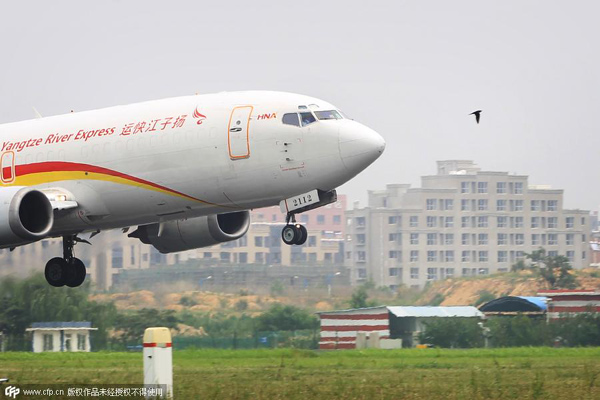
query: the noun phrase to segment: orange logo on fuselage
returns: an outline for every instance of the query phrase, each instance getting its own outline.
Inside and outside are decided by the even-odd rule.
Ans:
[[[265,114],[260,115],[256,118],[259,120],[268,119],[272,119],[277,117],[276,114],[277,113],[267,113]]]

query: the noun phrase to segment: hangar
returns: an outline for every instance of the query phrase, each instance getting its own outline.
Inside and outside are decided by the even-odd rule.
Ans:
[[[547,308],[547,297],[508,296],[506,296],[490,301],[480,306],[479,310],[487,316],[507,316],[518,315],[541,316],[545,315]]]
[[[379,348],[413,347],[419,344],[418,335],[425,330],[425,323],[435,318],[483,318],[484,314],[476,308],[471,306],[379,306],[375,307],[323,312],[319,312],[321,329],[319,345],[319,349],[352,349],[368,347]]]

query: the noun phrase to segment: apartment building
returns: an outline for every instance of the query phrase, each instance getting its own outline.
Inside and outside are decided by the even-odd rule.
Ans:
[[[577,270],[590,265],[589,241],[591,230],[590,211],[563,209],[563,191],[540,185],[530,185],[526,175],[513,175],[506,172],[482,171],[470,160],[450,160],[437,162],[438,171],[436,175],[422,177],[420,189],[401,184],[388,185],[385,190],[369,192],[367,208],[356,207],[347,213],[345,256],[346,265],[351,267],[353,283],[357,283],[371,279],[379,286],[397,287],[402,284],[412,287],[423,287],[427,282],[451,277],[481,275],[509,271],[512,264],[524,258],[524,254],[542,247],[551,255],[565,255]]]

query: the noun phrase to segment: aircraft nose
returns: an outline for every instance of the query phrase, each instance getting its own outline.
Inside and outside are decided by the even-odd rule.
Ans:
[[[350,126],[340,128],[339,145],[340,155],[343,163],[348,171],[356,175],[363,170],[381,156],[385,148],[386,144],[385,140],[375,131],[361,124],[355,123]]]

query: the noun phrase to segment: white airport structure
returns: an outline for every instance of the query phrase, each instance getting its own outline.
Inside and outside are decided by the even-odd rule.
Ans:
[[[34,353],[47,352],[91,352],[90,337],[90,332],[98,329],[91,327],[91,322],[36,322],[26,329],[27,332],[32,332],[32,349]]]
[[[590,263],[590,249],[591,219],[589,210],[563,209],[563,190],[529,184],[527,175],[514,175],[507,172],[483,171],[472,161],[464,160],[437,161],[437,175],[423,176],[421,188],[412,188],[407,184],[389,184],[385,190],[369,191],[368,206],[363,208],[356,206],[346,214],[345,265],[352,269],[352,280],[354,284],[371,280],[378,286],[386,286],[395,289],[401,285],[420,288],[430,281],[441,280],[451,277],[482,275],[510,271],[511,265],[523,258],[525,254],[541,248],[546,249],[549,255],[565,255],[575,269],[587,268]]]
[[[158,390],[158,397],[162,397],[173,398],[173,378],[172,355],[172,341],[169,329],[165,327],[153,327],[145,329],[143,340],[143,352],[144,384],[147,389],[154,390]]]

